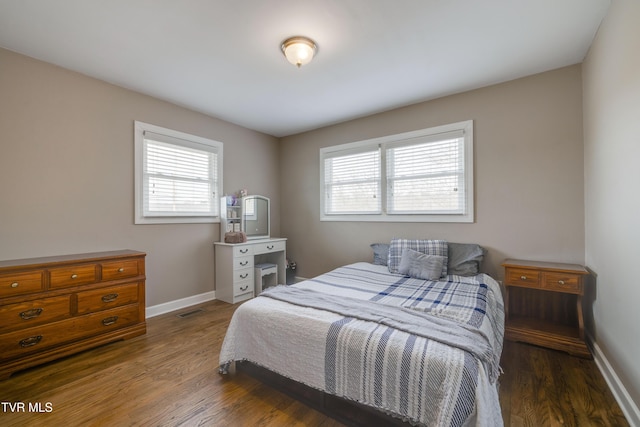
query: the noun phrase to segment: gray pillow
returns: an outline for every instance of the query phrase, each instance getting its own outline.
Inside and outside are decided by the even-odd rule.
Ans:
[[[411,249],[404,249],[401,258],[398,268],[399,273],[415,278],[426,280],[437,280],[441,277],[442,268],[446,258],[442,256],[425,254]]]
[[[404,249],[411,249],[424,254],[442,256],[446,259],[442,267],[441,277],[445,277],[447,274],[447,259],[448,255],[447,242],[443,240],[414,240],[393,238],[389,246],[388,268],[391,273],[398,273],[398,266]]]
[[[478,274],[480,271],[480,265],[486,252],[484,248],[476,244],[456,243],[448,242],[448,266],[447,270],[448,274],[453,274],[463,276],[472,276]]]
[[[387,266],[388,262],[389,244],[381,243],[375,243],[370,245],[373,250],[374,254],[373,259],[373,264],[378,265],[382,265]]]

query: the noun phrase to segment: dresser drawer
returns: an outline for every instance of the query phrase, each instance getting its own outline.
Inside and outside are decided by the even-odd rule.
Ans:
[[[285,241],[278,241],[276,242],[271,242],[259,243],[254,245],[254,254],[260,254],[279,251],[284,251],[286,247]]]
[[[581,294],[583,293],[582,284],[582,276],[565,273],[556,273],[546,272],[544,277],[543,288],[549,290],[554,290],[568,293]]]
[[[249,268],[253,268],[254,264],[254,258],[253,256],[249,256],[247,257],[234,257],[233,263],[234,265],[234,270],[244,269]]]
[[[238,246],[234,246],[233,249],[233,254],[234,258],[237,257],[252,255],[254,254],[253,246],[249,245],[242,245]]]
[[[139,264],[137,260],[121,260],[123,261],[106,262],[102,264],[102,280],[104,281],[115,280],[125,278],[138,276],[140,273],[139,268]]]
[[[96,272],[97,268],[97,264],[88,264],[84,265],[80,265],[63,268],[50,269],[50,288],[60,288],[76,286],[95,282],[97,278]]]
[[[253,283],[254,277],[254,269],[252,268],[247,268],[249,269],[234,270],[233,275],[233,282],[234,284],[238,282],[245,281],[251,281],[251,283]]]
[[[37,352],[41,350],[77,340],[85,337],[107,332],[138,322],[138,305],[130,305],[124,307],[60,321],[0,335],[0,360],[6,360]]]
[[[138,283],[132,283],[124,285],[115,286],[80,292],[77,295],[77,310],[78,314],[85,314],[134,303],[138,301]]]
[[[540,279],[540,272],[532,270],[524,269],[510,268],[506,268],[505,279],[507,284],[515,286],[538,288],[541,286]]]
[[[41,299],[2,306],[0,306],[0,334],[11,330],[22,329],[46,323],[65,319],[70,317],[70,295],[61,296]]]
[[[7,274],[0,275],[0,298],[39,292],[43,290],[43,272],[42,270],[28,272]]]

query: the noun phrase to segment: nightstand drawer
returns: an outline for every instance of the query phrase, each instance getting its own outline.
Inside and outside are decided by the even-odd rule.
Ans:
[[[581,281],[581,276],[577,275],[545,272],[543,288],[545,289],[561,291],[567,293],[583,294],[583,291]]]
[[[524,269],[510,268],[506,268],[506,283],[510,285],[516,286],[538,288],[540,287],[540,272],[532,270]]]

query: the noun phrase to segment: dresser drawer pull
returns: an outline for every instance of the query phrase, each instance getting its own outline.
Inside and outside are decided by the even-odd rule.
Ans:
[[[118,269],[118,272],[121,273],[125,271],[124,267],[122,267]]]
[[[245,266],[249,264],[249,261],[242,261],[241,263],[240,261],[240,266]]]
[[[14,282],[10,284],[11,288],[16,288],[20,285],[19,284],[18,282]]]
[[[117,322],[118,318],[118,316],[112,316],[102,320],[102,324],[105,326],[109,326],[114,324]]]
[[[242,279],[244,279],[248,277],[249,273],[244,273],[246,274],[241,274],[240,277]]]
[[[243,287],[240,287],[240,290],[243,291],[245,291],[250,287],[247,285]]]
[[[29,320],[37,317],[40,316],[44,309],[40,308],[34,308],[36,309],[32,309],[24,311],[19,314],[22,319],[25,320]]]
[[[563,280],[559,280],[558,283],[560,285],[565,285],[565,281]]]
[[[115,301],[117,299],[118,295],[117,293],[110,293],[112,294],[108,294],[101,297],[103,298],[101,298],[103,302],[107,303]]]
[[[248,250],[250,249],[240,249],[240,251],[239,249],[240,253],[244,254],[248,253]]]
[[[267,245],[267,249],[270,250],[272,250],[274,247],[274,245]]]
[[[523,276],[525,275],[519,277],[521,278],[519,279],[523,280],[527,280],[527,276]]]
[[[22,339],[19,343],[22,348],[33,346],[37,344],[41,341],[43,337],[40,335],[36,335],[38,336],[33,336],[28,338]]]
[[[75,279],[79,276],[76,274],[72,274],[70,278],[73,279]]]

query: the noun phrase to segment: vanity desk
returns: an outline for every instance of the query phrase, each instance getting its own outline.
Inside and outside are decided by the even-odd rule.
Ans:
[[[216,298],[222,301],[233,304],[252,298],[261,291],[256,283],[255,267],[260,264],[275,264],[277,269],[277,277],[278,283],[286,283],[286,238],[270,238],[250,240],[244,243],[232,243],[214,242],[215,254],[215,270]]]

